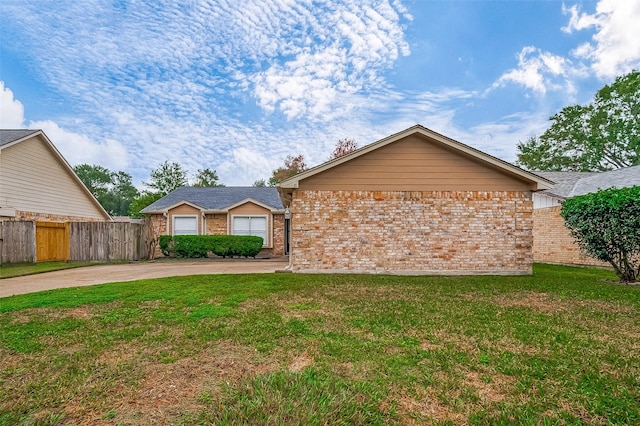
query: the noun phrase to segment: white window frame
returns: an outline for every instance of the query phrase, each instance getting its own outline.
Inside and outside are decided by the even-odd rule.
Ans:
[[[172,235],[176,235],[175,232],[175,219],[178,218],[191,218],[195,219],[196,226],[195,233],[196,234],[177,234],[180,235],[198,235],[200,234],[199,229],[200,225],[198,222],[198,215],[196,214],[174,214],[176,215],[172,215],[171,226],[172,224]]]
[[[270,215],[250,214],[235,214],[231,216],[229,227],[229,235],[236,235],[234,232],[234,222],[235,218],[264,218],[266,223],[265,238],[263,242],[263,247],[270,247],[270,228],[271,230]]]

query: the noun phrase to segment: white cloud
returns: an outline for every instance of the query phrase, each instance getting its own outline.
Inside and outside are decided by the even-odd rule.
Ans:
[[[541,94],[545,93],[549,90],[571,90],[572,86],[568,77],[575,72],[572,68],[572,63],[563,57],[555,55],[532,46],[526,46],[517,54],[518,62],[518,67],[505,72],[494,84],[494,87],[503,86],[508,83],[516,83]]]
[[[4,85],[4,81],[0,81],[0,128],[9,129],[15,129],[24,128],[24,107],[20,101],[14,98],[14,95],[12,91]]]
[[[113,170],[124,170],[128,164],[128,157],[126,149],[120,142],[113,140],[107,140],[102,143],[97,143],[87,136],[68,131],[62,128],[53,121],[48,120],[44,121],[36,121],[30,123],[30,128],[37,129],[42,129],[47,136],[68,162],[73,166],[84,163],[91,164],[98,164]]]
[[[577,5],[563,10],[571,16],[567,26],[562,30],[569,33],[594,28],[595,32],[591,42],[580,45],[571,53],[577,57],[591,61],[593,69],[599,77],[613,77],[627,73],[640,65],[640,3],[636,0],[599,0],[594,14],[582,13]]]

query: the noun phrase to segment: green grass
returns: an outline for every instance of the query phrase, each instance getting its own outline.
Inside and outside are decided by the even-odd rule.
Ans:
[[[536,264],[533,277],[421,277],[275,274],[261,275],[222,275],[179,277],[58,290],[0,299],[0,425],[109,424],[424,424],[640,424],[640,398],[640,288],[614,284],[615,276],[609,271]]]
[[[7,264],[0,266],[0,279],[29,275],[66,269],[102,264],[104,262],[77,262],[59,261],[57,262],[27,263],[15,264]]]

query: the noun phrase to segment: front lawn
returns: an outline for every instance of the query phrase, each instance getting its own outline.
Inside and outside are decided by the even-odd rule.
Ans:
[[[30,275],[58,270],[69,269],[87,266],[92,266],[100,264],[104,264],[104,262],[95,262],[87,261],[83,262],[77,261],[51,261],[53,262],[32,263],[10,264],[5,264],[0,267],[0,279],[5,278],[10,278],[20,276]]]
[[[409,424],[640,424],[640,288],[617,285],[612,271],[536,265],[534,277],[421,277],[277,274],[197,276],[148,280],[60,290],[0,299],[0,424]]]

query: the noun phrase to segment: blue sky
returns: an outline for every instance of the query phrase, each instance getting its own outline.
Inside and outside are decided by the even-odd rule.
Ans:
[[[0,4],[0,128],[42,128],[71,164],[89,163],[129,172],[139,186],[149,175],[149,171],[165,160],[180,162],[191,173],[205,166],[216,170],[226,185],[249,185],[257,179],[267,178],[288,154],[303,154],[310,166],[326,161],[338,139],[353,138],[362,146],[417,123],[508,161],[514,161],[517,143],[546,130],[549,116],[570,104],[588,102],[599,88],[640,65],[640,0],[546,1],[345,0],[339,1],[269,0],[95,1],[3,0]]]

